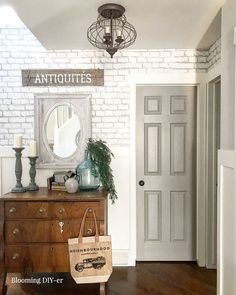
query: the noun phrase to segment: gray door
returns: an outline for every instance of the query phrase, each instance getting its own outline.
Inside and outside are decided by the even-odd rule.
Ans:
[[[137,93],[136,136],[137,169],[137,260],[164,261],[188,261],[195,260],[195,237],[196,233],[195,226],[195,158],[196,134],[195,130],[196,108],[196,87],[192,86],[137,86]]]

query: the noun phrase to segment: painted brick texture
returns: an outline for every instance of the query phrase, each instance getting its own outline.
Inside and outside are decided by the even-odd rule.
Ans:
[[[215,66],[220,63],[221,57],[221,39],[218,39],[210,48],[208,54],[207,60],[208,66],[208,71],[212,69]]]
[[[215,61],[219,61],[220,57],[220,43],[211,47],[210,54],[206,51],[174,49],[156,50],[125,50],[118,52],[112,60],[104,51],[96,50],[74,50],[58,51],[46,50],[28,29],[23,25],[16,28],[6,26],[0,29],[0,145],[12,145],[15,132],[24,134],[24,144],[28,144],[28,141],[34,136],[33,132],[34,128],[34,95],[40,93],[90,93],[92,97],[92,135],[103,139],[112,145],[129,145],[130,119],[130,105],[131,89],[129,80],[132,75],[139,73],[147,74],[152,71],[163,72],[206,72],[208,68],[213,66]],[[39,68],[53,68],[57,69],[82,68],[97,68],[104,69],[104,87],[21,87],[21,69],[37,69]]]

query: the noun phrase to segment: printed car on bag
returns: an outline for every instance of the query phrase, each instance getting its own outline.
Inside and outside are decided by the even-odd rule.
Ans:
[[[89,268],[100,269],[106,264],[106,260],[105,257],[99,256],[101,257],[93,258],[88,258],[83,260],[83,262],[79,263],[78,262],[75,266],[75,268],[78,272],[82,272],[85,269]]]

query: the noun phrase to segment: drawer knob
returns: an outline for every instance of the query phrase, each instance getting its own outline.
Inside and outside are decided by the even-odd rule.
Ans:
[[[39,211],[39,213],[44,213],[46,210],[44,208],[40,208]]]
[[[93,209],[91,208],[89,208],[88,211],[90,213],[92,213]]]
[[[17,253],[15,253],[12,257],[13,260],[15,260],[19,259],[20,255]]]
[[[16,212],[16,208],[14,207],[13,207],[9,209],[9,212],[12,213]]]
[[[65,209],[63,208],[61,208],[57,211],[61,214],[63,214],[65,211]]]
[[[88,229],[87,230],[87,235],[91,235],[92,233],[92,229],[90,228]]]
[[[19,233],[19,229],[17,228],[15,228],[12,233],[14,234],[12,235],[15,235]]]

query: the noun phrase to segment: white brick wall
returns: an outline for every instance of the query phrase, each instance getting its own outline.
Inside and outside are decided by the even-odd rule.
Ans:
[[[208,52],[204,51],[174,49],[164,50],[124,50],[119,52],[111,59],[106,52],[98,50],[85,50],[47,51],[26,27],[22,25],[21,27],[13,28],[0,28],[0,145],[12,145],[14,133],[23,133],[26,145],[29,139],[33,138],[34,108],[34,95],[38,93],[77,93],[82,92],[91,93],[92,97],[92,132],[94,137],[99,137],[105,139],[109,144],[118,145],[129,145],[129,131],[130,101],[131,91],[129,83],[130,76],[137,73],[148,73],[153,70],[160,72],[206,72],[209,67],[208,63],[213,64],[215,57],[209,59]],[[104,69],[104,87],[99,87],[21,87],[21,69],[29,69],[33,68],[54,68],[58,69],[63,68],[99,68]],[[213,50],[212,57],[217,51],[218,47]]]
[[[219,64],[221,60],[221,39],[218,39],[210,48],[208,54],[207,60],[208,64],[208,71],[212,69],[215,65]]]

